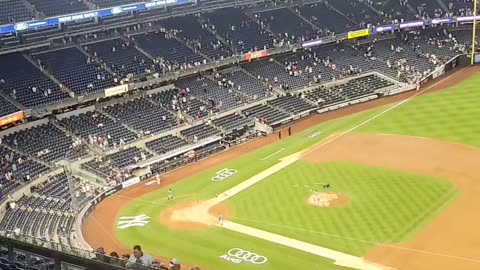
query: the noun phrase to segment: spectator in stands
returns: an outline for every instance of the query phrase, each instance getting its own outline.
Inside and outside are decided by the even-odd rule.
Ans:
[[[106,260],[105,251],[103,247],[99,247],[96,252],[96,259],[99,261],[106,262]]]
[[[169,269],[166,264],[162,263],[157,259],[154,259],[152,264],[152,268],[157,269],[165,270],[169,270]]]
[[[113,265],[124,267],[125,265],[125,263],[121,260],[116,252],[111,252],[110,255],[110,263]]]
[[[170,262],[170,270],[180,270],[181,268],[180,262],[179,260],[174,258],[174,260],[173,258]]]
[[[125,266],[128,269],[136,269],[140,268],[138,266],[140,265],[151,266],[153,261],[153,257],[147,254],[144,254],[141,248],[141,246],[137,245],[136,244],[133,248],[133,252]]]

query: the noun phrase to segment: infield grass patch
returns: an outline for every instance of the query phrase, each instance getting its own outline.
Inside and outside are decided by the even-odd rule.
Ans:
[[[360,256],[378,243],[388,244],[405,240],[406,236],[415,232],[433,217],[435,213],[447,206],[459,193],[449,181],[430,177],[396,172],[357,164],[339,163],[314,164],[303,161],[299,161],[263,181],[247,192],[241,193],[228,201],[234,210],[233,221],[333,249]],[[333,192],[347,195],[350,199],[346,206],[330,208],[319,208],[308,204],[307,199],[312,193],[311,189],[316,189],[320,192]],[[323,191],[323,183],[330,183],[333,188]]]
[[[334,163],[321,165],[299,162],[227,201],[234,207],[234,221],[302,240],[357,255],[363,254],[375,243],[391,243],[405,240],[430,220],[459,195],[455,188],[446,180],[389,171],[383,169],[351,164]],[[191,177],[173,186],[176,196],[186,195],[171,202],[166,202],[167,191],[163,190],[142,196],[122,211],[120,216],[147,214],[152,217],[151,223],[144,227],[117,231],[117,237],[125,245],[141,244],[148,253],[169,257],[177,257],[184,261],[197,264],[208,269],[251,269],[256,267],[247,264],[236,265],[217,259],[230,248],[237,247],[247,249],[270,258],[268,263],[259,269],[315,269],[330,270],[345,269],[332,265],[331,261],[244,235],[215,228],[199,232],[174,232],[165,227],[158,221],[161,211],[176,204],[209,198],[230,188],[277,163],[279,159],[304,149],[331,135],[343,132],[376,115],[392,105],[324,123],[298,134],[294,129],[294,135],[279,142]],[[353,132],[384,133],[428,137],[480,147],[480,93],[477,88],[480,83],[479,75],[450,90],[417,98],[394,109],[363,126]],[[305,204],[310,193],[292,186],[297,184],[329,182],[334,192],[344,193],[350,197],[349,203],[341,208],[321,209]],[[225,168],[235,168],[239,172],[224,181],[213,183],[210,178],[218,171]],[[281,149],[286,149],[265,160],[260,160]],[[319,132],[313,139],[307,135]],[[352,239],[339,238],[332,234]]]

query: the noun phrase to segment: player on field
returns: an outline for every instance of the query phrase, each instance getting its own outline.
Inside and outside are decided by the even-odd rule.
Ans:
[[[169,188],[168,191],[168,200],[173,200],[174,198],[173,193],[171,188]]]
[[[219,225],[222,226],[223,226],[223,222],[224,220],[223,215],[219,215],[218,217]]]
[[[316,189],[314,190],[313,191],[314,199],[315,203],[317,201],[319,201],[318,195],[318,191]]]

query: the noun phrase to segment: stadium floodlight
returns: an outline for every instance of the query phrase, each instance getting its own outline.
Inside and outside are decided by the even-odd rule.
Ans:
[[[473,65],[475,64],[476,42],[476,34],[477,16],[478,0],[474,0],[473,2],[474,2],[473,21],[472,35],[471,54],[471,65]]]

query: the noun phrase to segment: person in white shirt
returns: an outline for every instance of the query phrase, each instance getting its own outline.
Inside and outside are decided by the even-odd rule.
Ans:
[[[315,201],[319,202],[317,201],[319,201],[318,192],[317,190],[313,190],[314,200]]]
[[[223,226],[224,220],[223,215],[219,215],[218,217],[219,225],[222,226]]]
[[[133,253],[128,260],[125,267],[128,269],[138,269],[138,264],[141,264],[147,266],[151,266],[153,262],[153,257],[147,254],[144,254],[140,246],[136,245],[133,249]]]

